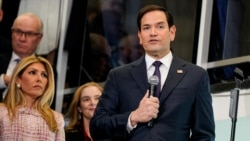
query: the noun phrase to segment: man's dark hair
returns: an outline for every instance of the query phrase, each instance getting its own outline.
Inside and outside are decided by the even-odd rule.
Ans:
[[[144,7],[140,9],[140,10],[137,15],[137,26],[139,31],[141,31],[141,20],[144,15],[149,12],[154,11],[161,11],[165,13],[166,17],[169,27],[169,28],[174,25],[173,15],[172,17],[171,13],[168,12],[167,9],[161,6],[157,5],[148,5]]]

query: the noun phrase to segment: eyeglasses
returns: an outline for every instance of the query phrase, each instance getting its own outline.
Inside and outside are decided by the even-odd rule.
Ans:
[[[40,36],[41,34],[42,33],[29,32],[25,32],[19,29],[12,29],[12,32],[18,36],[20,36],[24,35],[24,36],[29,38],[37,36]]]

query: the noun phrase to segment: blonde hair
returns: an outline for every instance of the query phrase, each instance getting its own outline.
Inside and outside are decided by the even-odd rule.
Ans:
[[[18,78],[22,76],[23,72],[32,64],[35,63],[39,63],[43,64],[47,72],[48,78],[47,77],[48,80],[47,85],[44,92],[41,96],[37,98],[35,107],[42,116],[48,125],[51,131],[55,132],[58,131],[58,128],[56,120],[55,120],[53,112],[50,106],[53,100],[55,87],[53,70],[51,65],[49,61],[42,57],[30,56],[24,58],[18,63],[13,72],[13,74],[10,82],[8,86],[6,95],[3,101],[7,108],[9,113],[10,118],[13,122],[13,118],[15,118],[16,114],[15,110],[16,110],[18,106],[21,106],[26,104],[26,100],[24,95],[21,89],[17,87],[16,82]]]
[[[68,124],[65,129],[67,131],[72,131],[76,130],[78,126],[81,126],[82,118],[80,121],[79,118],[79,114],[80,114],[78,110],[77,109],[78,106],[80,106],[80,102],[81,94],[82,90],[90,86],[94,86],[100,90],[101,92],[103,91],[103,87],[99,84],[95,82],[90,82],[86,83],[82,85],[75,91],[72,101],[70,105],[69,110],[66,115],[66,117],[70,119],[69,123]]]

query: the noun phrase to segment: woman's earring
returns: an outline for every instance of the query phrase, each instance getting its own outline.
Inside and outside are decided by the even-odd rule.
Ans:
[[[20,89],[21,88],[21,84],[18,83],[16,86],[18,86],[16,87]]]

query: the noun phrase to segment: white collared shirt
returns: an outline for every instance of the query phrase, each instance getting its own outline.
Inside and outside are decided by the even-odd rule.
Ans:
[[[0,88],[4,88],[8,87],[5,85],[4,78],[3,79],[4,75],[6,75],[11,76],[16,66],[17,62],[16,60],[21,58],[16,54],[13,52],[12,51],[12,56],[9,63],[6,74],[1,74],[0,79]],[[7,90],[6,88],[5,90],[3,93],[3,98],[5,97]]]
[[[155,70],[155,68],[152,64],[156,61],[159,61],[163,64],[160,66],[161,80],[160,78],[161,82],[161,90],[166,80],[170,67],[170,66],[172,62],[173,56],[171,52],[168,53],[168,54],[159,60],[156,60],[150,56],[146,54],[145,57],[146,65],[147,69],[147,73],[148,79],[152,76]]]
[[[18,57],[13,51],[12,55],[11,60],[10,60],[8,68],[6,74],[7,75],[11,76],[13,72],[15,67],[16,67],[17,61],[16,63],[16,59],[20,59],[20,57]]]
[[[5,74],[1,74],[0,79],[0,88],[4,88],[8,87],[6,86],[4,81],[3,78],[4,75],[8,75],[11,76],[15,67],[17,63],[15,60],[17,59],[21,59],[20,58],[17,54],[16,55],[13,51],[12,56],[9,63],[7,70]]]

